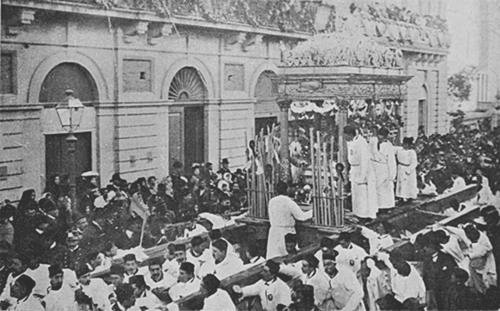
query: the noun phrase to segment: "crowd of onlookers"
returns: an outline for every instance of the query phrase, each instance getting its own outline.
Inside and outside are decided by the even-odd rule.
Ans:
[[[128,182],[116,173],[105,187],[99,187],[99,175],[93,172],[85,172],[78,178],[74,192],[65,178],[59,175],[52,176],[48,182],[45,191],[39,198],[33,189],[25,190],[16,205],[7,200],[2,202],[0,212],[0,266],[0,287],[4,293],[0,307],[11,304],[11,310],[15,304],[9,299],[11,286],[19,274],[28,274],[37,283],[43,278],[43,285],[38,284],[37,297],[43,300],[49,287],[49,273],[56,275],[63,273],[72,277],[71,283],[83,275],[88,277],[91,272],[108,272],[117,259],[121,264],[121,258],[129,252],[142,260],[147,257],[141,250],[181,238],[189,238],[212,230],[217,230],[233,224],[232,216],[244,212],[246,204],[245,176],[241,170],[230,172],[228,159],[223,159],[219,169],[216,173],[210,163],[192,165],[187,173],[180,162],[175,162],[170,175],[160,181],[153,176]],[[53,309],[47,306],[45,310],[64,310],[57,308]]]
[[[500,189],[500,126],[493,129],[486,123],[481,125],[477,128],[472,128],[457,122],[449,133],[443,135],[435,134],[427,136],[421,131],[416,141],[415,146],[419,160],[418,172],[420,176],[419,183],[420,188],[430,192],[443,193],[447,188],[452,188],[455,180],[459,178],[468,184],[476,183],[481,187],[484,203],[494,204],[499,199]]]

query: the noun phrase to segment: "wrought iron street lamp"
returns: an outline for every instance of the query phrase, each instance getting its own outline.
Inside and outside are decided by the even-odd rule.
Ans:
[[[74,91],[69,89],[64,92],[66,96],[64,101],[58,104],[55,108],[61,125],[68,133],[66,140],[68,144],[68,152],[70,156],[69,182],[70,182],[70,196],[74,207],[76,204],[76,152],[76,145],[77,139],[73,132],[79,128],[83,115],[84,107],[80,100],[74,96]]]

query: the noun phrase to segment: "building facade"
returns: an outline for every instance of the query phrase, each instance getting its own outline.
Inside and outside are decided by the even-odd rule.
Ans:
[[[54,107],[64,99],[64,90],[71,89],[86,106],[77,132],[76,172],[94,170],[100,174],[102,184],[114,173],[119,171],[124,179],[132,180],[140,176],[166,176],[173,161],[180,161],[189,166],[193,162],[212,162],[216,168],[222,158],[228,158],[233,168],[245,165],[245,144],[259,129],[279,120],[279,108],[276,103],[276,87],[271,79],[277,75],[282,50],[308,38],[314,32],[327,30],[325,25],[321,26],[320,11],[316,2],[305,1],[288,8],[285,1],[96,1],[92,0],[54,1],[38,1],[4,0],[2,4],[2,76],[0,114],[0,197],[16,201],[23,189],[33,188],[40,193],[51,174],[71,171],[65,131],[61,126]],[[381,17],[382,22],[373,34],[383,43],[403,47],[406,70],[415,77],[408,84],[401,113],[405,123],[404,134],[414,136],[421,125],[429,133],[446,131],[446,43],[437,36],[445,30]],[[340,0],[336,6],[327,5],[329,21],[338,24],[342,15],[354,15]],[[397,26],[392,34],[387,30],[382,31],[382,24]],[[419,39],[398,38],[410,34],[412,28]]]

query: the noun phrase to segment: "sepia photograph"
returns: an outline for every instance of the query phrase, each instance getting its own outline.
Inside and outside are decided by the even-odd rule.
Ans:
[[[500,111],[500,0],[0,0],[1,67],[0,98],[0,311],[413,311],[500,310]]]

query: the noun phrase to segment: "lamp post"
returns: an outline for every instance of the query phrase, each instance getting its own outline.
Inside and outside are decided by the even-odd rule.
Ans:
[[[70,195],[73,207],[76,207],[76,154],[75,156],[77,139],[73,132],[80,126],[83,114],[84,107],[80,100],[73,95],[74,91],[69,89],[65,91],[65,100],[57,105],[55,108],[62,128],[68,132],[68,136],[65,138],[68,145],[68,149],[70,161],[69,177],[70,189]]]

